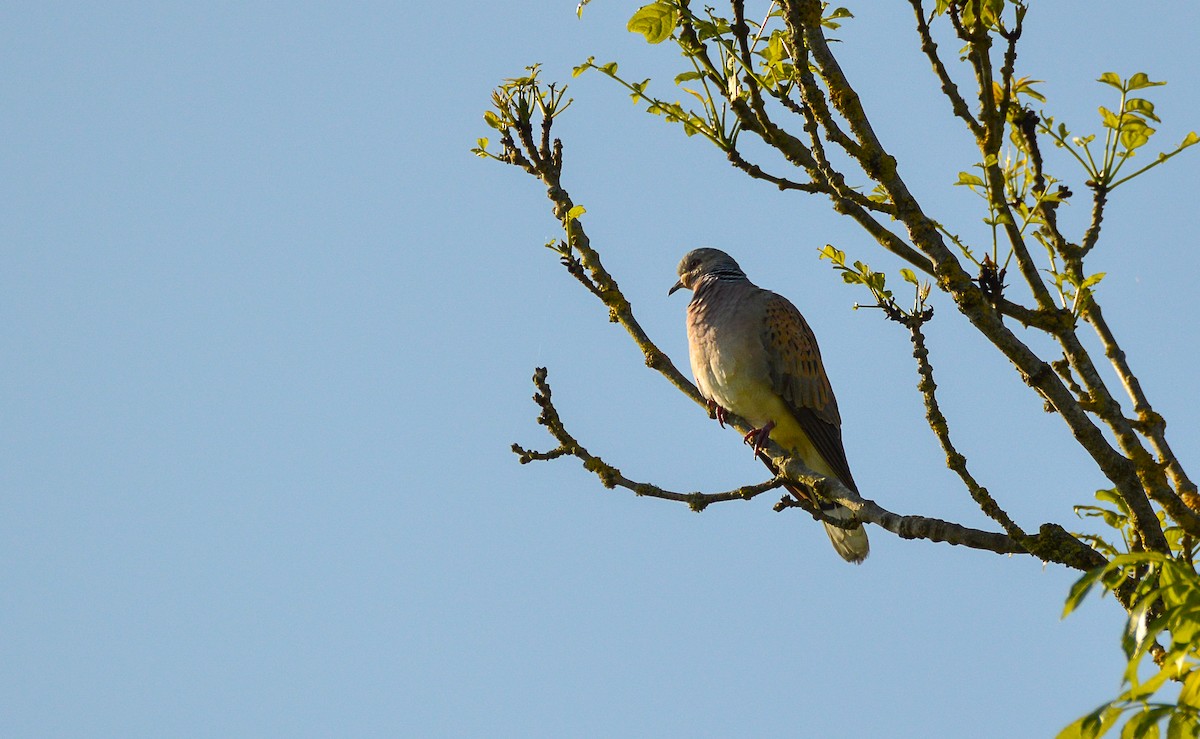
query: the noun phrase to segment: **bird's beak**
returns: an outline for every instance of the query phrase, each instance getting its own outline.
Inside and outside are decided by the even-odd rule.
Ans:
[[[685,287],[684,283],[683,283],[682,279],[675,284],[669,289],[668,295],[672,294],[676,291]]]

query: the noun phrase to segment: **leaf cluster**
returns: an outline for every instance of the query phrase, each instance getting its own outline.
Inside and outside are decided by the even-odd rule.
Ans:
[[[1166,85],[1165,81],[1153,81],[1143,72],[1137,72],[1125,79],[1112,71],[1103,73],[1097,81],[1116,89],[1121,94],[1115,111],[1103,106],[1098,107],[1102,128],[1105,132],[1102,146],[1096,149],[1097,133],[1074,137],[1063,122],[1056,125],[1054,118],[1043,114],[1040,130],[1051,138],[1056,146],[1069,152],[1087,173],[1089,186],[1110,191],[1168,160],[1187,148],[1200,142],[1200,137],[1193,131],[1188,133],[1181,142],[1171,150],[1159,153],[1154,161],[1122,177],[1120,173],[1128,161],[1147,143],[1158,130],[1150,126],[1150,122],[1160,123],[1154,104],[1144,97],[1130,96],[1135,91]]]
[[[886,274],[874,270],[864,262],[857,260],[850,265],[847,264],[845,252],[827,244],[826,246],[818,250],[819,259],[828,260],[846,284],[857,284],[866,287],[874,299],[874,304],[864,305],[855,303],[852,308],[877,308],[883,310],[889,319],[908,325],[923,323],[932,317],[932,310],[927,303],[932,287],[929,282],[920,282],[912,269],[900,268],[901,278],[912,285],[915,290],[911,309],[902,309],[896,302],[892,291],[886,288]]]
[[[1073,585],[1064,607],[1064,616],[1072,612],[1098,583],[1108,591],[1127,586],[1132,592],[1133,604],[1122,640],[1122,647],[1128,661],[1119,695],[1066,727],[1059,735],[1059,739],[1090,739],[1101,736],[1123,722],[1122,738],[1159,737],[1161,724],[1165,722],[1167,737],[1200,737],[1200,578],[1190,560],[1172,557],[1156,552],[1133,552],[1113,556],[1109,563],[1086,574]],[[1182,686],[1173,702],[1157,696],[1172,682]],[[1122,516],[1116,515],[1111,521],[1120,527]],[[1160,647],[1159,640],[1166,640],[1168,647]]]

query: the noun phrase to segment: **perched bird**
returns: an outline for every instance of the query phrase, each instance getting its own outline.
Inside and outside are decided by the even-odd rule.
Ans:
[[[699,390],[722,421],[725,410],[741,416],[756,428],[745,439],[758,450],[768,437],[797,456],[814,472],[836,479],[857,493],[843,447],[840,416],[813,332],[797,308],[785,298],[750,282],[735,260],[720,249],[700,248],[686,254],[678,265],[679,280],[668,293],[687,287],[693,294],[687,310],[687,329],[692,370]],[[868,537],[861,524],[846,529],[826,522],[824,526],[836,551],[845,561],[861,563],[869,553]],[[853,518],[848,508],[828,501],[819,501],[822,511],[835,521]]]

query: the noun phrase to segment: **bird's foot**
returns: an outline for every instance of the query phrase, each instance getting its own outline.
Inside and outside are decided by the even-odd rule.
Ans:
[[[775,427],[775,423],[771,420],[761,428],[752,430],[744,436],[744,443],[752,446],[755,456],[759,455],[769,436],[770,431]]]
[[[710,418],[715,418],[723,429],[725,425],[726,412],[724,408],[719,405],[712,399],[708,399],[706,402],[707,407]]]

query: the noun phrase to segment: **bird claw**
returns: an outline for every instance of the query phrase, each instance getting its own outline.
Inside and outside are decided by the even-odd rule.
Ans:
[[[768,423],[761,428],[752,430],[744,436],[744,443],[752,446],[755,456],[759,455],[767,440],[770,432],[775,426],[774,421],[768,421]]]
[[[726,412],[724,408],[717,404],[714,400],[708,399],[706,402],[707,407],[710,418],[715,418],[723,429],[725,426]]]

